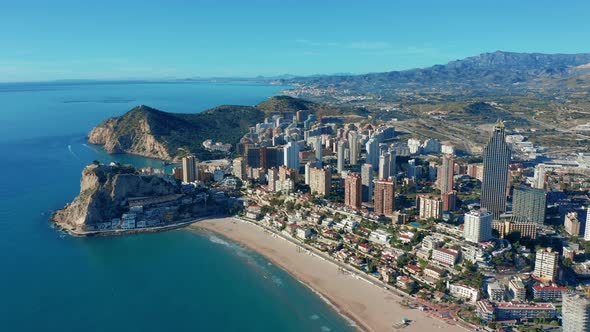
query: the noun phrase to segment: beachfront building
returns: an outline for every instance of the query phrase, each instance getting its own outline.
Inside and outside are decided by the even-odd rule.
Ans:
[[[190,155],[191,156],[186,156],[182,158],[182,167],[183,177],[182,181],[188,183],[193,182],[198,180],[198,173],[197,164],[196,160],[194,156]]]
[[[542,317],[546,319],[554,319],[557,315],[557,311],[555,306],[550,303],[526,303],[515,301],[509,302],[492,303],[488,300],[477,301],[476,306],[478,315],[482,320],[487,321],[524,320],[530,320]]]
[[[449,293],[453,296],[458,298],[462,298],[469,302],[474,303],[479,299],[479,290],[473,287],[468,286],[461,284],[449,284]]]

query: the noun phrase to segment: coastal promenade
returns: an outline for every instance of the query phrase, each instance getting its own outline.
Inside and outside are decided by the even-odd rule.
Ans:
[[[203,220],[192,225],[191,228],[213,231],[241,244],[263,255],[275,264],[288,272],[323,298],[344,316],[352,320],[359,329],[365,331],[423,331],[432,329],[440,331],[460,331],[464,329],[449,319],[442,320],[433,310],[422,311],[403,305],[401,301],[416,302],[414,298],[397,291],[379,280],[355,271],[349,266],[335,261],[330,257],[303,244],[252,222],[236,218],[220,218]],[[408,320],[409,324],[401,324],[402,320]]]

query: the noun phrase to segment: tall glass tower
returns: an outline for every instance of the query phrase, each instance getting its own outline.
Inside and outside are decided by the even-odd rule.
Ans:
[[[511,157],[511,152],[505,140],[505,127],[503,121],[498,121],[494,127],[492,134],[484,150],[483,157],[483,164],[484,170],[481,193],[481,207],[493,213],[494,218],[498,218],[500,214],[506,211],[506,196],[508,181],[508,170]]]

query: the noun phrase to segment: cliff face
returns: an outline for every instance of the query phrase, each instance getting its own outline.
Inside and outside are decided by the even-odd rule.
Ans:
[[[124,211],[122,206],[127,198],[132,197],[159,196],[180,193],[179,185],[158,176],[141,176],[134,173],[134,168],[122,166],[113,167],[92,164],[84,168],[82,173],[80,193],[73,201],[54,214],[53,221],[66,228],[73,229],[84,229],[84,225],[91,225],[109,221],[113,218],[118,218]]]
[[[199,159],[209,159],[223,157],[223,154],[216,154],[206,150],[202,147],[202,142],[209,138],[219,142],[234,144],[247,132],[250,126],[263,121],[264,117],[264,112],[255,107],[247,106],[221,106],[196,114],[181,114],[164,112],[143,105],[134,108],[122,116],[108,119],[97,126],[88,134],[89,143],[103,145],[106,151],[110,153],[129,153],[164,160],[176,159],[188,152],[195,154]]]
[[[103,145],[105,150],[109,153],[128,153],[153,158],[165,160],[171,159],[171,155],[167,148],[154,137],[148,118],[144,117],[136,116],[129,119],[124,117],[118,118],[112,118],[105,121],[94,128],[88,135],[88,139],[91,144],[96,144]],[[130,126],[127,122],[134,120],[135,124]],[[141,108],[134,112],[141,112]]]

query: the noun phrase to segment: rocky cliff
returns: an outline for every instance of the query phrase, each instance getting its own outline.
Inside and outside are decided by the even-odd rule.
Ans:
[[[220,157],[224,155],[203,149],[202,142],[209,139],[219,142],[234,144],[247,132],[249,127],[264,119],[264,112],[254,107],[248,106],[221,106],[196,114],[187,114],[169,113],[161,111],[143,105],[134,108],[122,116],[108,119],[97,126],[88,134],[88,143],[102,145],[108,153],[129,153],[164,160],[178,159],[187,153],[193,153],[200,159]]]
[[[126,200],[131,197],[159,196],[180,193],[180,188],[178,183],[159,176],[152,176],[138,175],[132,166],[111,166],[92,164],[85,167],[82,173],[80,193],[75,199],[53,215],[52,220],[59,225],[67,229],[78,231],[84,230],[86,226],[109,221],[113,218],[117,218],[126,211],[123,207]]]

